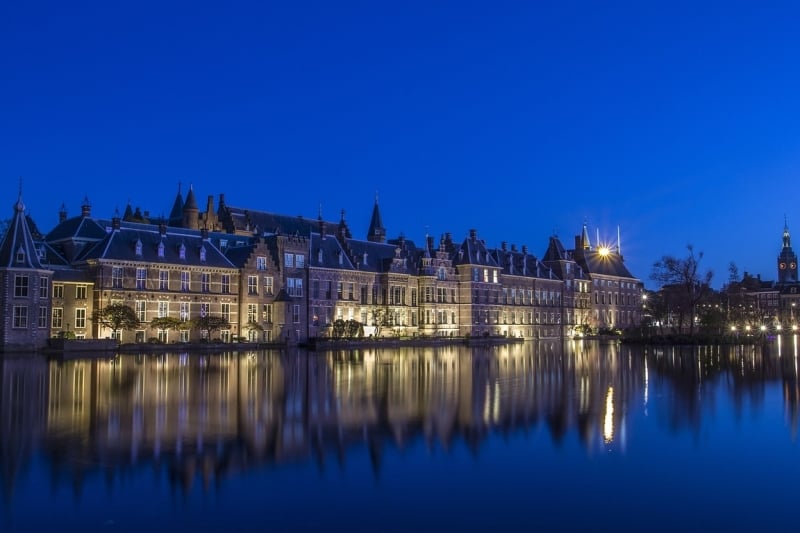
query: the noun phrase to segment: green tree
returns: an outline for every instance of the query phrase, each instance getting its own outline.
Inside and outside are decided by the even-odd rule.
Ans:
[[[96,309],[92,312],[91,320],[97,324],[105,328],[110,328],[112,331],[112,337],[116,339],[118,331],[134,329],[139,326],[140,322],[134,310],[129,306],[122,304],[112,304],[104,308]]]
[[[346,322],[345,327],[345,335],[349,338],[358,338],[363,337],[364,332],[363,325],[358,321],[351,319]]]
[[[150,323],[150,328],[164,330],[172,330],[176,331],[182,329],[189,329],[189,324],[175,317],[159,317],[151,319]]]
[[[343,338],[346,333],[346,323],[343,319],[338,319],[333,322],[331,336],[336,339]]]
[[[193,328],[201,331],[205,331],[209,340],[214,332],[222,329],[226,329],[230,328],[230,323],[224,317],[211,315],[207,316],[195,317],[190,321]]]
[[[665,255],[653,265],[651,279],[659,283],[663,289],[668,287],[675,298],[675,304],[672,308],[678,312],[679,320],[679,328],[682,329],[685,322],[689,322],[689,333],[693,334],[697,307],[710,291],[710,284],[714,274],[710,269],[704,273],[700,271],[700,263],[703,257],[703,252],[695,253],[693,245],[687,245],[688,255],[683,258]]]

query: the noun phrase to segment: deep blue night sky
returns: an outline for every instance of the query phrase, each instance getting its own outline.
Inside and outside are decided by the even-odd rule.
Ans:
[[[62,201],[74,215],[87,194],[97,215],[110,216],[129,202],[155,214],[168,213],[179,183],[192,184],[200,201],[223,192],[231,205],[316,217],[320,204],[326,219],[338,219],[342,207],[356,236],[365,235],[376,190],[390,238],[402,233],[415,240],[449,231],[460,239],[474,226],[490,246],[507,240],[542,254],[553,230],[569,245],[585,219],[592,235],[615,240],[619,225],[627,264],[649,286],[650,265],[663,254],[683,254],[687,242],[705,252],[704,265],[716,271],[715,286],[726,280],[728,262],[773,280],[785,214],[800,248],[800,185],[800,36],[797,11],[791,4],[666,2],[423,2],[170,3],[154,2],[2,2],[0,8],[0,176],[6,186],[0,197],[10,213],[21,175],[27,207],[42,230],[53,227]]]

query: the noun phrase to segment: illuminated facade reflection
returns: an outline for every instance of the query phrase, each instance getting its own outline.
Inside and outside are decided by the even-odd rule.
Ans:
[[[231,474],[265,464],[345,462],[349,448],[366,446],[377,472],[386,447],[403,448],[416,441],[447,450],[460,440],[478,454],[488,436],[545,427],[556,447],[570,434],[576,435],[588,453],[609,449],[625,450],[629,412],[648,409],[653,382],[662,388],[658,421],[672,431],[698,431],[715,394],[728,394],[736,410],[747,401],[759,402],[769,382],[782,383],[785,412],[793,439],[797,435],[800,392],[796,351],[782,347],[644,348],[570,340],[566,345],[550,342],[478,347],[459,346],[353,350],[323,353],[296,351],[263,351],[210,354],[121,355],[112,359],[49,360],[37,359],[3,359],[0,452],[4,491],[10,494],[25,465],[38,450],[49,458],[55,480],[68,480],[77,488],[88,473],[101,469],[110,479],[120,479],[127,469],[148,465],[166,468],[172,483],[185,489],[199,481],[206,487]]]

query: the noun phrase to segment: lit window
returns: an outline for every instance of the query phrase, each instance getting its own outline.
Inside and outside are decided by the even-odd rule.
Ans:
[[[48,298],[49,292],[49,279],[45,277],[40,277],[39,294],[40,298]]]
[[[63,308],[52,308],[52,328],[63,328]]]
[[[142,250],[143,246],[141,240],[137,239],[135,246],[135,252],[136,256],[142,256]]]
[[[256,259],[256,269],[260,271],[262,271],[266,270],[266,257],[264,256],[257,256]]]
[[[77,308],[75,311],[75,327],[79,329],[84,329],[86,325],[86,308]]]

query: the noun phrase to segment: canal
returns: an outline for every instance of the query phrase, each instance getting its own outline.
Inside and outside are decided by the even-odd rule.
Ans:
[[[468,530],[578,530],[617,531],[794,530],[800,480],[798,346],[791,336],[766,346],[645,347],[595,341],[533,342],[504,346],[371,349],[318,353],[297,350],[206,353],[123,354],[109,359],[55,359],[6,356],[0,360],[0,530],[214,531],[309,530],[353,531]]]

